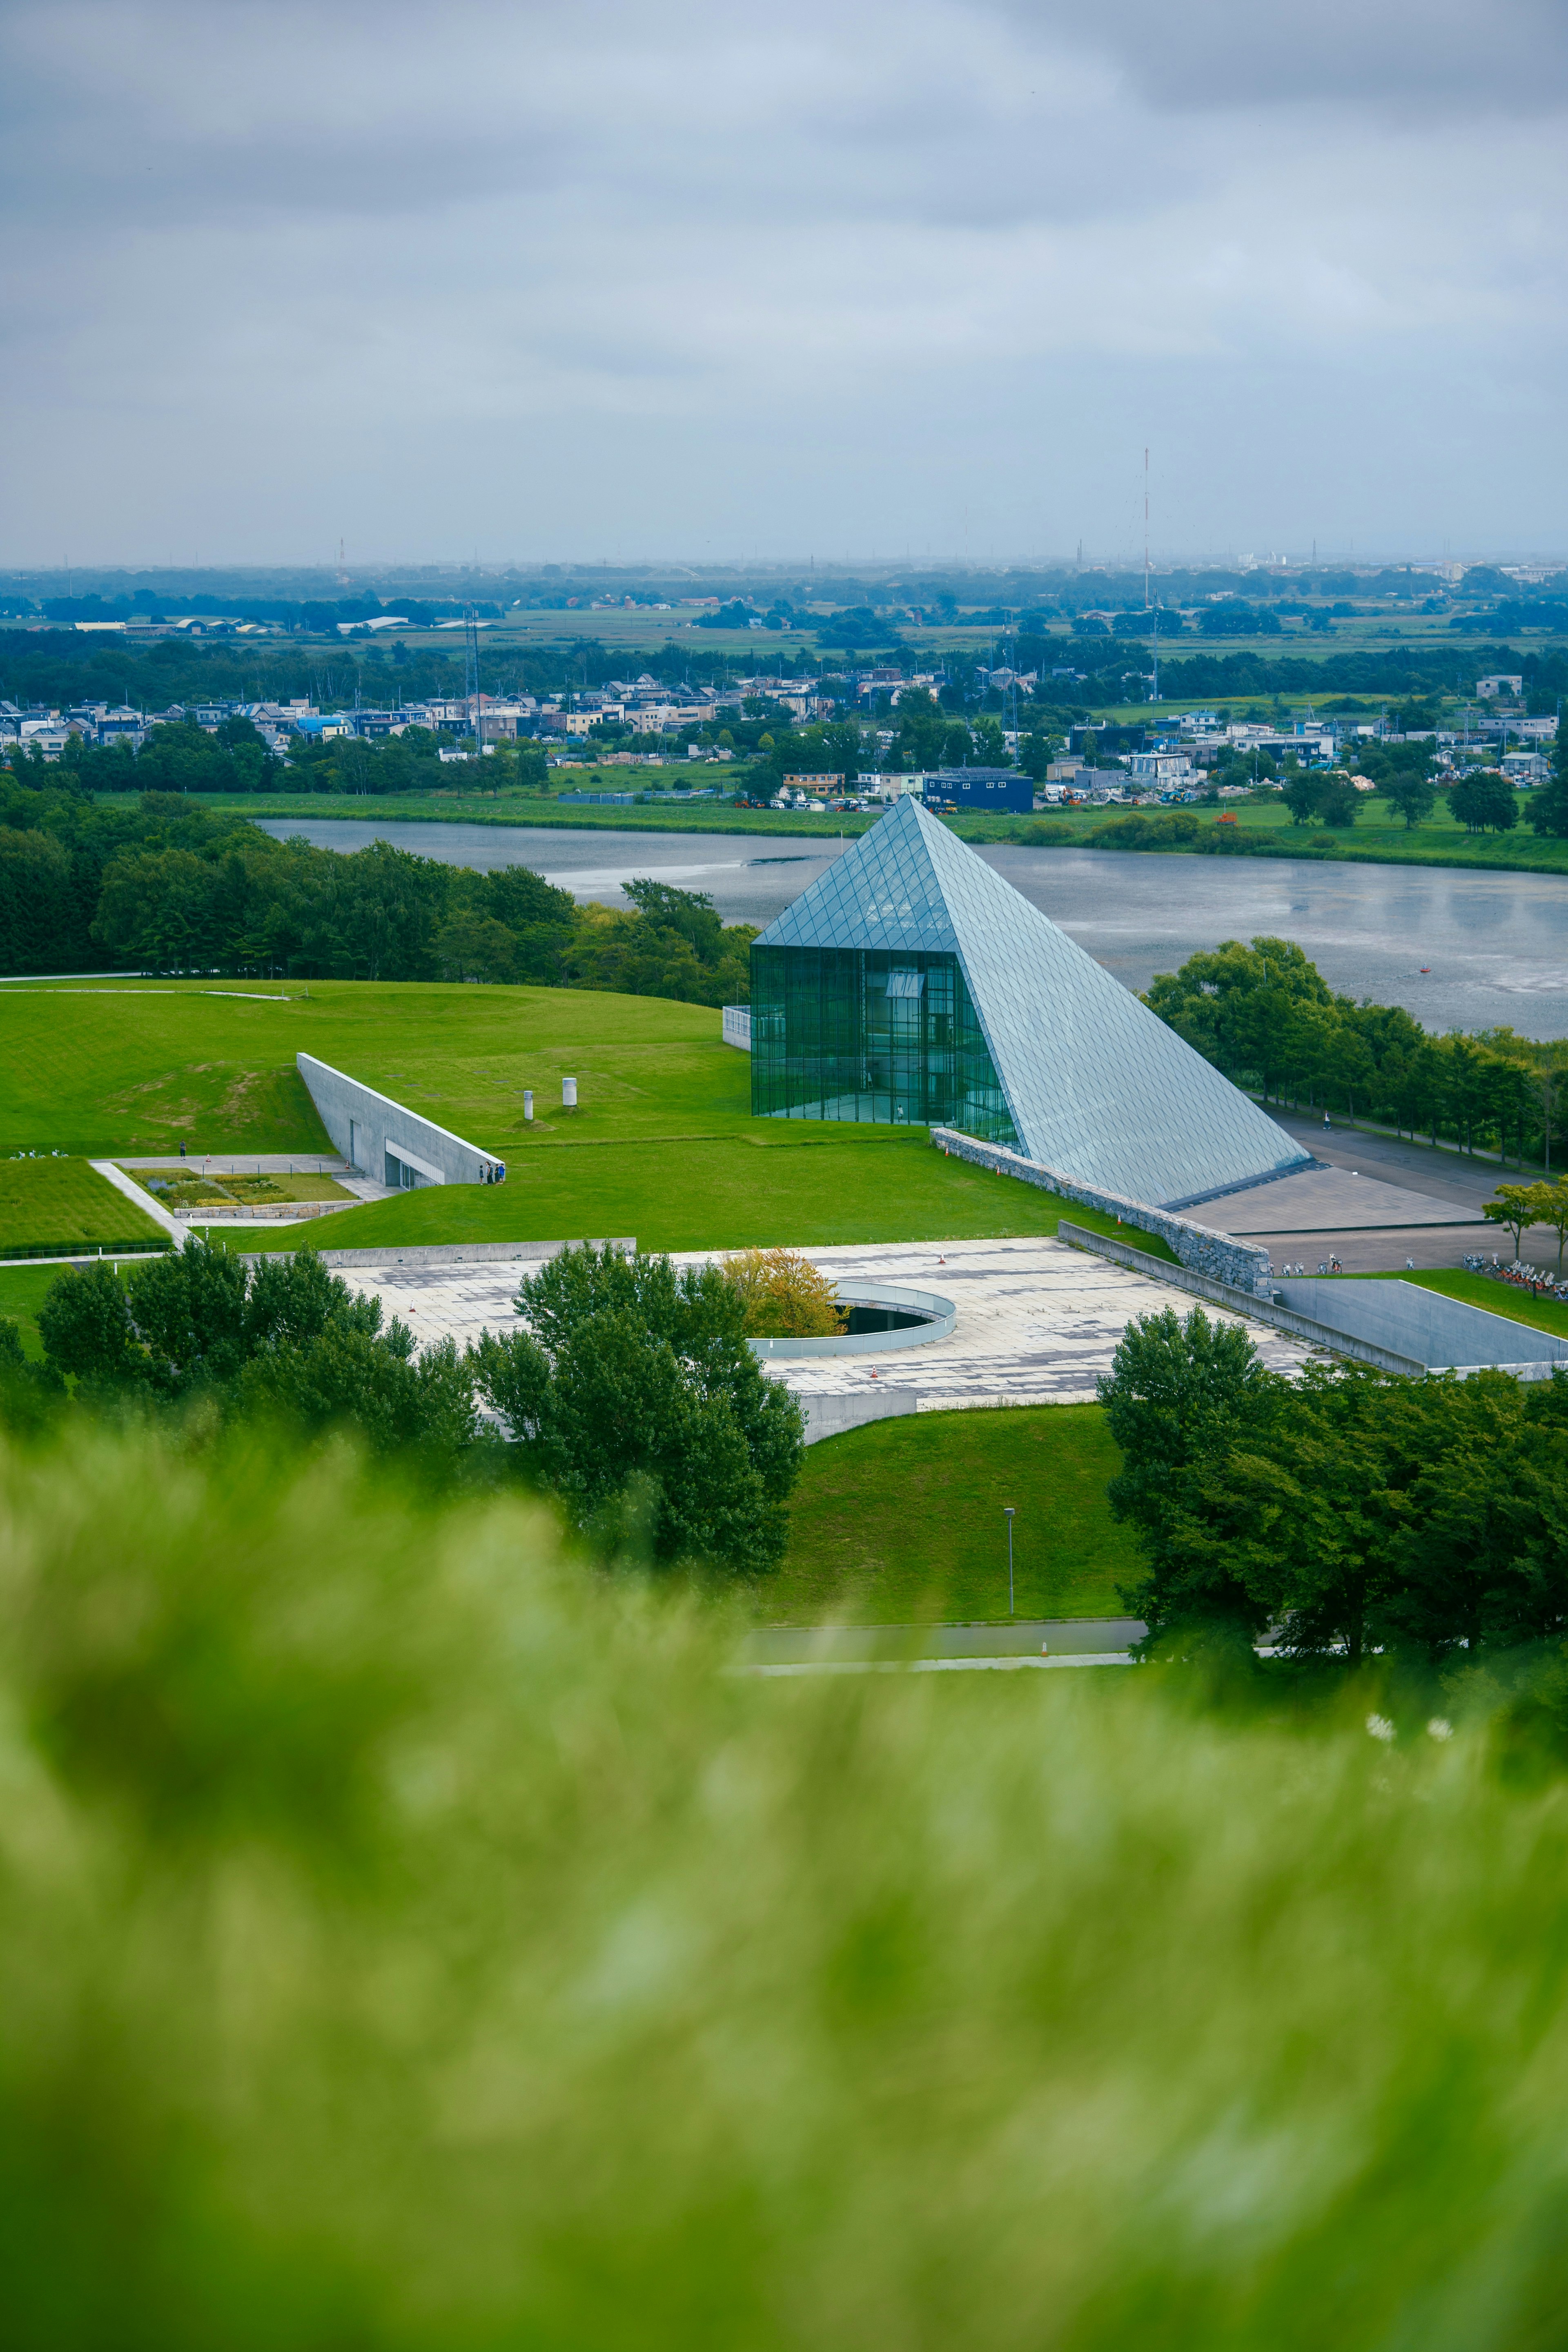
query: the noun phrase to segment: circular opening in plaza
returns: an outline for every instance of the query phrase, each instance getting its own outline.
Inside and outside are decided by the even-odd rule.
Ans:
[[[925,1345],[952,1336],[957,1318],[953,1301],[935,1294],[886,1285],[839,1281],[835,1296],[846,1317],[846,1330],[837,1337],[752,1339],[749,1344],[761,1360],[816,1358],[865,1353]]]

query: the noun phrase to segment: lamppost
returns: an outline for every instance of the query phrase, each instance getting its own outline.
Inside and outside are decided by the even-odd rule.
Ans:
[[[1014,1530],[1015,1507],[1004,1507],[1007,1526],[1009,1580],[1009,1614],[1011,1618],[1015,1613],[1014,1552]]]

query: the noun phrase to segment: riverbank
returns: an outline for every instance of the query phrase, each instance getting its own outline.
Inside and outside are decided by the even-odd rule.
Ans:
[[[372,798],[322,794],[204,795],[202,806],[254,817],[543,827],[605,833],[728,834],[775,837],[857,837],[877,821],[875,814],[794,814],[704,800],[671,807],[650,802],[623,805],[571,803],[517,791],[489,794],[445,792]],[[1298,827],[1279,803],[1237,807],[1233,826],[1207,810],[1197,810],[1201,847],[1191,842],[1118,854],[1181,856],[1222,855],[1316,859],[1327,864],[1380,864],[1484,871],[1568,875],[1568,838],[1536,835],[1521,826],[1509,835],[1468,835],[1441,802],[1427,822],[1411,831],[1379,800],[1373,800],[1353,830],[1331,835],[1321,826]],[[1088,836],[1134,812],[1103,808],[1042,812],[1031,816],[963,816],[953,828],[966,842],[1042,847],[1102,847]],[[1241,834],[1247,847],[1223,852],[1210,845],[1216,835]],[[614,772],[601,782],[586,771],[579,789],[615,789]]]

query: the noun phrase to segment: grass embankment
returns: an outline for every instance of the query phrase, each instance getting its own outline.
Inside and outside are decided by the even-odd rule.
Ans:
[[[667,805],[566,805],[551,797],[514,791],[493,793],[446,791],[361,798],[319,793],[203,796],[203,807],[262,819],[306,818],[374,825],[386,823],[455,823],[617,833],[705,833],[822,838],[853,837],[878,821],[870,813],[799,814],[769,809],[738,808],[722,800]],[[640,791],[651,789],[639,775],[628,782],[626,772],[611,769],[599,772],[584,770],[554,788],[564,791]],[[670,783],[686,781],[673,769],[665,772]]]
[[[0,1456],[10,1630],[0,1671],[8,1860],[0,1894],[8,2053],[6,2330],[16,2343],[449,2352],[455,2345],[849,2351],[885,2341],[956,2352],[1037,2344],[1073,2352],[1525,2352],[1557,2341],[1568,2283],[1561,2147],[1567,2053],[1568,1805],[1489,1770],[1487,1737],[1436,1692],[1323,1672],[1331,1696],[1299,1725],[1205,1715],[1192,1670],[762,1679],[731,1673],[733,1621],[561,1565],[549,1526],[515,1501],[437,1510],[332,1458],[300,1473],[79,1431],[68,1458]],[[1455,1738],[1427,1737],[1438,1706],[1458,1717]]]
[[[1007,1544],[1003,1506],[1014,1505],[1016,1615],[1023,1617],[1079,1617],[1121,1613],[1116,1585],[1137,1575],[1141,1564],[1130,1530],[1112,1520],[1104,1490],[1120,1462],[1099,1406],[1051,1406],[914,1414],[868,1425],[808,1447],[792,1506],[790,1548],[783,1568],[756,1591],[756,1614],[767,1623],[905,1623],[1005,1619],[1007,1615]]]
[[[216,796],[203,804],[260,818],[304,817],[358,823],[457,823],[543,826],[625,833],[693,832],[856,837],[879,820],[871,814],[799,815],[704,803],[670,806],[561,806],[554,800],[520,793],[444,793],[371,799],[320,794]],[[1243,833],[1263,836],[1277,854],[1296,857],[1568,874],[1568,839],[1534,835],[1522,821],[1508,835],[1470,835],[1440,794],[1432,814],[1413,831],[1386,802],[1369,796],[1353,828],[1297,827],[1280,801],[1234,804],[1231,811]],[[1030,828],[1047,824],[1064,837],[1039,846],[1089,846],[1088,835],[1131,811],[1087,808],[1041,810],[1034,817],[960,815],[952,821],[958,836],[977,845],[1029,843]],[[623,771],[584,775],[569,789],[626,789]],[[1195,855],[1190,845],[1175,845],[1154,855]],[[1205,827],[1218,822],[1218,813],[1205,808],[1197,813]]]
[[[1332,831],[1318,824],[1297,827],[1281,801],[1234,803],[1229,810],[1240,833],[1267,843],[1272,854],[1317,860],[1428,865],[1472,868],[1568,874],[1568,839],[1533,834],[1521,822],[1508,835],[1474,835],[1465,831],[1440,793],[1432,814],[1414,830],[1383,799],[1369,795],[1353,827]],[[1089,845],[1087,835],[1133,815],[1156,824],[1163,811],[1103,808],[1040,812],[1033,819],[959,818],[954,828],[968,841],[1028,839],[1031,827],[1047,826],[1065,835],[1056,846]],[[1150,851],[1113,853],[1119,855],[1190,856],[1199,854],[1186,844]],[[1220,824],[1220,813],[1203,807],[1190,811],[1205,829]]]
[[[162,1239],[163,1228],[82,1159],[42,1157],[0,1160],[0,1248],[58,1246],[62,1251]]]
[[[717,1010],[662,1000],[563,990],[321,982],[264,985],[244,997],[185,982],[0,991],[0,1129],[23,1144],[118,1156],[163,1154],[184,1140],[193,1155],[332,1150],[293,1065],[298,1050],[311,1053],[493,1152],[510,1166],[505,1186],[433,1188],[311,1222],[308,1236],[321,1248],[440,1241],[552,1239],[634,1234],[649,1248],[694,1249],[1054,1234],[1059,1213],[1092,1224],[1095,1213],[931,1150],[921,1130],[752,1119],[749,1057],[721,1045]],[[297,1247],[298,1228],[247,1236],[247,1248]],[[579,1109],[559,1108],[564,1075],[578,1077]],[[522,1118],[524,1088],[534,1090],[541,1115],[531,1127]]]

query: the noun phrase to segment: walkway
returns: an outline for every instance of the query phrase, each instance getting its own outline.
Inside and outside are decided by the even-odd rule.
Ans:
[[[1145,1276],[1045,1237],[806,1250],[812,1264],[841,1279],[923,1289],[953,1298],[958,1311],[954,1330],[948,1339],[908,1349],[773,1363],[769,1371],[803,1398],[852,1395],[879,1385],[914,1392],[917,1411],[1092,1401],[1128,1321],[1143,1313],[1189,1312],[1192,1302]],[[418,1268],[388,1265],[345,1271],[345,1279],[408,1323],[422,1346],[450,1336],[459,1346],[518,1327],[511,1303],[519,1276],[516,1265],[471,1264]],[[1305,1344],[1263,1325],[1247,1325],[1265,1363],[1285,1372],[1296,1370],[1312,1352]],[[675,1259],[680,1265],[710,1263],[708,1254],[687,1254]],[[1218,1321],[1246,1320],[1215,1307],[1205,1310]]]

